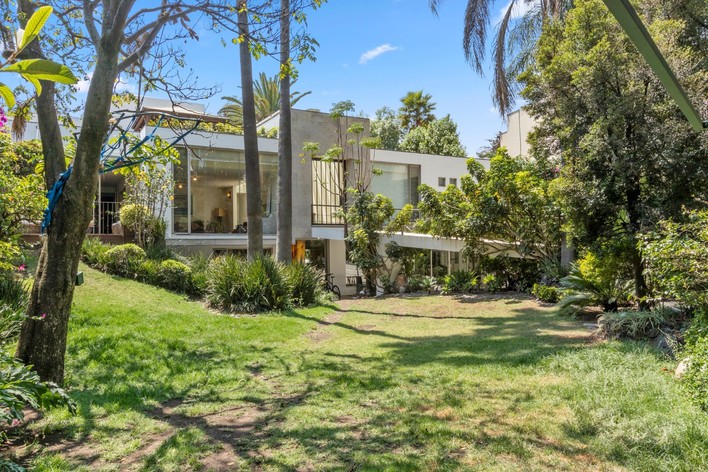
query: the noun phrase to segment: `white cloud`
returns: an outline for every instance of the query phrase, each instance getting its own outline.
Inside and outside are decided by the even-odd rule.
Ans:
[[[88,73],[87,78],[83,80],[79,80],[74,86],[77,92],[82,93],[86,93],[88,90],[93,73]]]
[[[521,18],[527,13],[537,6],[540,2],[540,0],[535,0],[531,1],[525,0],[516,0],[515,5],[512,10],[511,19],[513,20]],[[509,0],[499,11],[498,16],[494,22],[494,24],[499,24],[503,19],[506,13],[512,2],[512,0]]]
[[[93,72],[90,72],[85,79],[78,81],[74,86],[75,90],[79,93],[85,93],[88,91]],[[116,81],[115,91],[120,92],[127,91],[135,93],[137,89],[136,85],[128,82],[122,82],[120,78]]]
[[[369,61],[385,53],[395,51],[400,49],[387,43],[376,47],[363,53],[360,58],[359,64],[364,64]]]

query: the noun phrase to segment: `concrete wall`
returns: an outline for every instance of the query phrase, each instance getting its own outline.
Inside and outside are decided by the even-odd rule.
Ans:
[[[450,184],[450,178],[457,179],[457,186],[460,186],[460,178],[464,175],[468,174],[466,158],[430,155],[408,152],[384,150],[375,149],[371,151],[374,168],[377,162],[419,165],[421,169],[421,184],[425,184],[437,190],[444,190],[445,187]],[[489,161],[485,159],[479,159],[475,158],[475,160],[483,165],[485,169],[489,169]],[[439,178],[445,178],[445,186],[438,186]]]
[[[528,133],[536,126],[537,122],[522,108],[507,115],[507,131],[502,133],[500,145],[506,147],[510,156],[528,155],[529,151],[529,146],[527,140]]]
[[[293,237],[297,240],[312,239],[312,169],[310,156],[300,156],[305,142],[318,142],[321,155],[337,142],[338,130],[338,123],[327,113],[315,111],[293,109],[291,113],[293,167]],[[363,136],[369,136],[369,122],[368,118],[350,117],[345,117],[340,120],[343,132],[354,122],[361,122],[364,126]],[[263,127],[269,129],[279,126],[279,113],[275,113],[258,124],[259,128]],[[353,150],[352,146],[348,146],[346,156],[352,156]]]

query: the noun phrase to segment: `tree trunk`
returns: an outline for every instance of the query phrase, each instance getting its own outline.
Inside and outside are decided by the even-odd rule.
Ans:
[[[238,0],[238,21],[240,34],[243,39],[239,45],[242,92],[243,125],[246,169],[245,173],[247,193],[247,223],[248,245],[247,254],[249,260],[263,255],[263,238],[261,188],[261,182],[254,96],[249,33],[247,4],[246,0]]]
[[[23,323],[16,354],[24,363],[32,365],[42,380],[63,384],[64,362],[69,318],[81,248],[92,213],[95,190],[97,185],[100,152],[107,130],[113,86],[117,75],[118,46],[105,41],[97,48],[98,58],[87,96],[81,133],[78,139],[73,171],[65,186],[63,194],[53,212],[52,223],[48,229],[41,252],[36,276],[27,311],[28,318]],[[39,100],[37,110],[42,137],[47,183],[53,183],[63,166],[64,156],[53,97],[46,96]],[[22,1],[20,8],[29,3]],[[52,89],[48,86],[43,95]]]
[[[290,61],[290,0],[281,0],[280,35],[280,57],[281,71],[286,70],[286,74],[280,78],[280,109],[279,134],[278,199],[277,240],[276,251],[278,260],[287,264],[292,263],[292,254],[291,247],[293,243],[292,216],[292,143],[291,128],[290,73],[289,69]]]
[[[639,210],[639,200],[641,193],[640,187],[636,183],[633,189],[627,190],[627,212],[629,217],[630,227],[630,236],[632,241],[631,260],[633,268],[634,288],[635,296],[639,302],[640,309],[645,309],[647,305],[645,298],[647,294],[647,287],[644,275],[644,266],[641,254],[637,246],[637,236],[641,229],[641,224]]]

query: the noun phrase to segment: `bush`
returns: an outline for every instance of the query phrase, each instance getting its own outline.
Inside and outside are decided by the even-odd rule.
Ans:
[[[191,290],[192,286],[192,272],[189,266],[174,260],[166,260],[161,262],[158,273],[159,277],[159,284],[167,289],[182,292],[187,292]]]
[[[491,291],[510,290],[514,290],[527,291],[531,289],[534,283],[538,282],[541,276],[540,266],[540,262],[536,260],[505,257],[485,257],[480,260],[479,269],[481,273],[494,275],[495,281]]]
[[[29,300],[29,289],[28,282],[18,278],[11,274],[6,274],[0,273],[0,304],[15,309],[24,310]]]
[[[111,249],[111,245],[103,244],[99,238],[87,237],[83,242],[81,252],[82,260],[91,267],[102,269],[106,262],[106,253]]]
[[[157,260],[149,259],[144,259],[140,264],[138,273],[138,277],[140,281],[151,285],[160,285],[161,283],[160,268],[161,270],[161,262]]]
[[[503,288],[502,282],[498,279],[496,275],[492,274],[487,274],[483,277],[482,282],[486,288],[490,293],[495,293],[499,291]]]
[[[126,277],[133,277],[139,272],[141,264],[145,259],[146,255],[144,250],[135,244],[122,244],[114,247],[105,252],[105,264],[106,270],[110,273]]]
[[[608,338],[615,338],[628,337],[634,339],[653,337],[658,334],[658,330],[666,320],[665,314],[660,310],[651,310],[649,311],[629,311],[611,312],[603,314],[598,320],[599,330],[601,334]]]
[[[0,351],[0,424],[7,425],[16,424],[24,420],[24,408],[43,409],[60,406],[67,406],[73,415],[76,411],[76,405],[61,388],[52,383],[40,381],[39,376],[28,366]],[[0,440],[6,440],[6,433],[0,429]]]
[[[285,270],[283,265],[268,257],[259,258],[252,261],[246,261],[231,255],[227,255],[213,260],[210,264],[207,273],[206,299],[210,306],[224,310],[235,312],[247,312],[252,313],[273,310],[282,310],[289,307],[291,287],[285,275]]]
[[[557,303],[560,298],[560,292],[557,287],[551,286],[535,283],[532,288],[531,294],[541,301],[548,303]]]
[[[324,278],[322,272],[311,265],[300,263],[294,263],[287,268],[287,277],[292,288],[291,299],[296,306],[310,306],[316,304],[321,301],[324,295],[323,282]]]
[[[477,282],[477,278],[474,272],[470,271],[456,271],[451,274],[443,277],[441,290],[443,294],[456,293],[470,291],[473,289]]]
[[[628,305],[632,295],[632,281],[621,277],[622,273],[613,267],[613,263],[606,258],[600,258],[589,252],[574,265],[568,276],[561,279],[561,285],[564,289],[565,296],[561,299],[560,304],[563,310],[576,312],[587,306],[600,305],[605,312],[617,311],[618,307]]]
[[[685,212],[683,222],[661,221],[656,232],[645,235],[640,245],[646,264],[646,274],[649,280],[663,296],[676,299],[684,306],[691,308],[695,315],[690,328],[686,333],[686,343],[684,355],[690,359],[686,373],[682,378],[682,382],[691,398],[704,409],[708,411],[708,210]]]
[[[683,356],[689,359],[688,369],[681,379],[681,382],[690,398],[703,409],[708,412],[708,335],[699,336],[695,335],[694,328],[686,335],[688,336],[686,348],[683,352]]]

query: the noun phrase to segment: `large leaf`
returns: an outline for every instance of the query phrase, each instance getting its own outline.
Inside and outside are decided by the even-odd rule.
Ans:
[[[37,59],[29,59],[20,61],[9,65],[1,69],[0,72],[12,72],[19,73],[25,77],[30,76],[40,80],[45,80],[67,84],[76,84],[78,80],[67,66],[49,60]]]
[[[0,83],[0,95],[6,103],[8,109],[12,108],[15,104],[15,100],[14,95],[12,91],[9,87],[4,84]]]
[[[53,10],[51,6],[45,6],[38,9],[32,16],[27,23],[22,37],[22,41],[19,48],[20,52],[29,44],[38,36],[42,28],[51,14]]]
[[[31,83],[35,87],[37,95],[40,95],[42,91],[42,87],[41,84],[38,79],[37,80],[34,76],[28,75],[23,75],[23,77]]]

